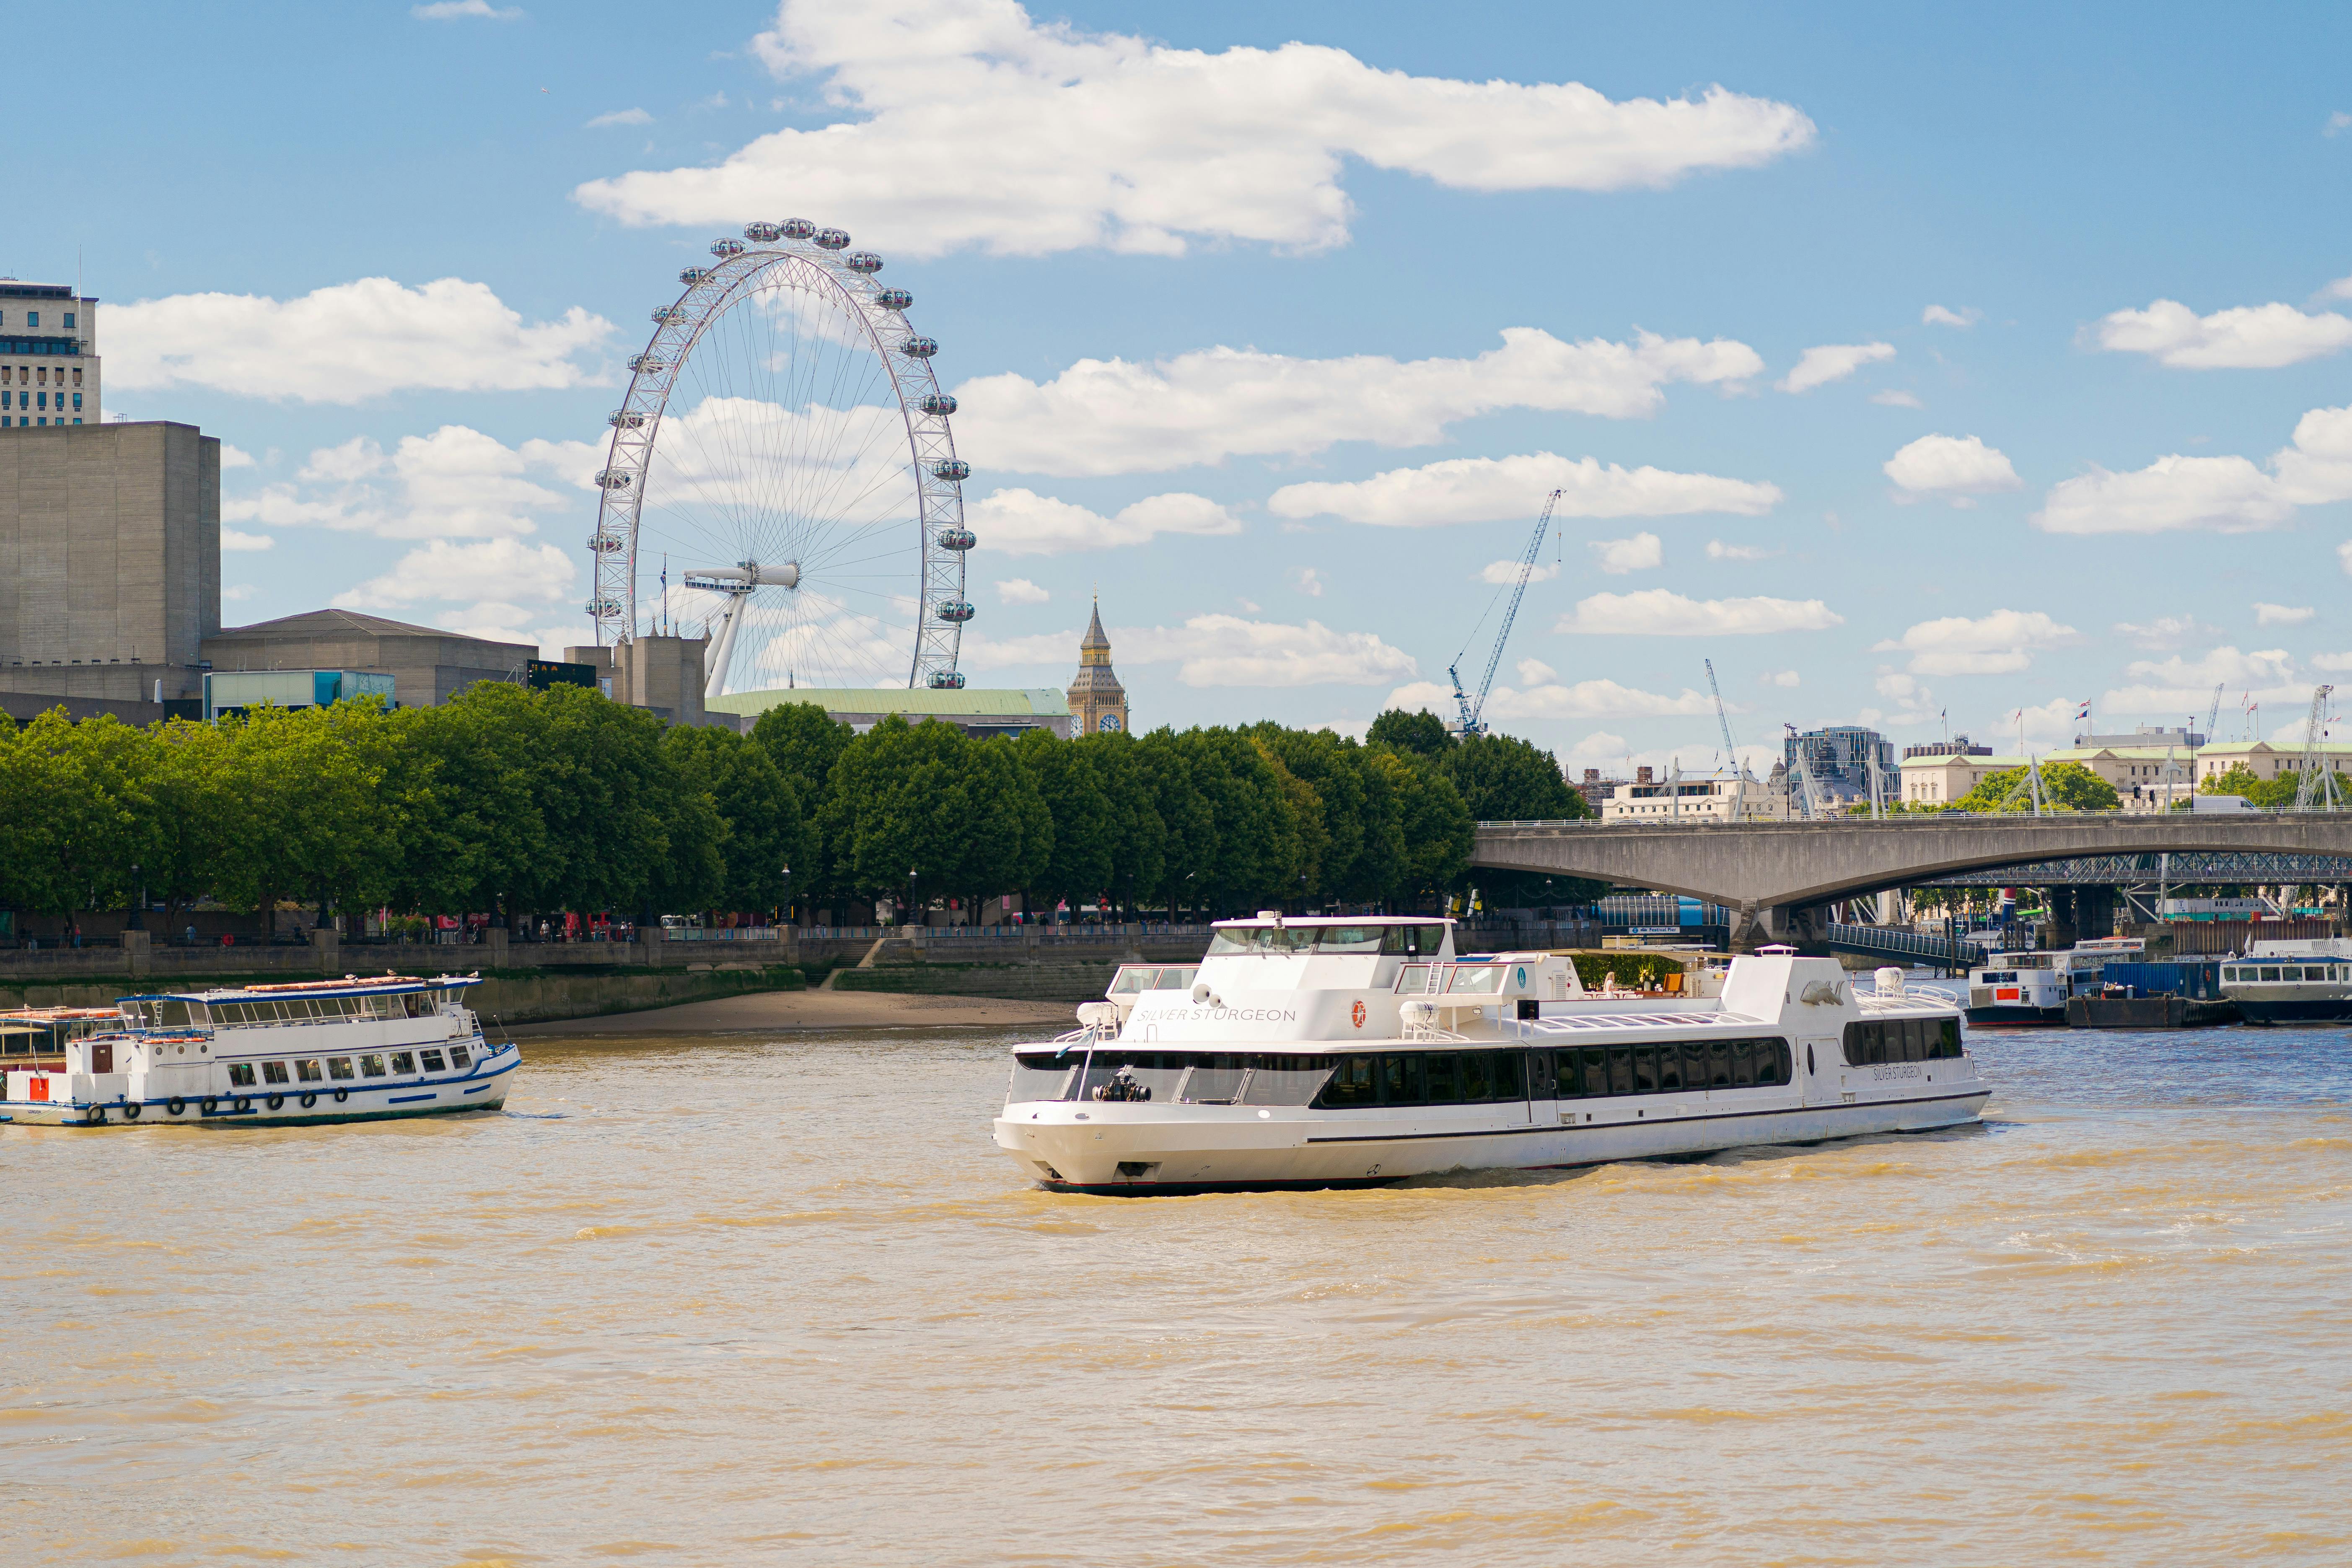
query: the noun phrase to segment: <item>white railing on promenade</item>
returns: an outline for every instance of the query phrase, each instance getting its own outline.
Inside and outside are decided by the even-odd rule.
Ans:
[[[1894,811],[1875,819],[1865,813],[1831,815],[1814,818],[1749,819],[1735,823],[1692,816],[1682,821],[1623,818],[1612,823],[1597,818],[1478,821],[1479,828],[1570,828],[1602,830],[1622,827],[1772,827],[1822,826],[1880,826],[1932,824],[1948,821],[1997,821],[2009,825],[2053,824],[2088,818],[2105,820],[2164,819],[2193,816],[2201,823],[2295,818],[2325,815],[2346,816],[2345,810],[2314,807],[2297,810],[2190,813],[2187,811],[2050,809],[2040,814],[2032,811],[1971,812],[1956,810]]]

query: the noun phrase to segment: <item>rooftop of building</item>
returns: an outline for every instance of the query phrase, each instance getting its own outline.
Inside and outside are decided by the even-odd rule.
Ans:
[[[11,279],[0,279],[0,297],[96,301],[94,297],[79,296],[73,288],[67,285],[30,283]]]
[[[1066,718],[1068,710],[1064,692],[1046,689],[965,689],[958,690],[897,688],[790,688],[731,693],[708,700],[706,706],[712,710],[750,715],[797,702],[819,706],[833,713],[883,714],[953,717]]]
[[[205,641],[250,639],[260,640],[358,637],[454,639],[501,647],[523,647],[528,645],[512,644],[448,629],[417,626],[347,609],[332,608],[300,613],[247,626],[225,627],[206,637]],[[529,647],[529,658],[538,658],[536,646]]]

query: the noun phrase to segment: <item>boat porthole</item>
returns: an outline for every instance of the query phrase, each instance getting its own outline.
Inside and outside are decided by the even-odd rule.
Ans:
[[[141,1103],[126,1102],[123,1108],[124,1118],[128,1121],[136,1121],[141,1116],[143,1107]]]
[[[312,1092],[306,1092],[301,1096],[300,1104],[306,1110],[315,1105],[317,1098],[316,1094]]]
[[[273,1111],[282,1109],[285,1097],[280,1094],[271,1094],[267,1099],[267,1104],[268,1109]]]
[[[1816,1070],[1812,1046],[1809,1044],[1807,1047],[1807,1064],[1809,1076],[1813,1075]]]
[[[247,1113],[251,1109],[251,1102],[249,1098],[244,1097],[239,1097],[235,1100],[234,1108],[236,1113]]]
[[[184,1113],[185,1107],[184,1100],[178,1098],[173,1098],[166,1102],[166,1110],[170,1115],[176,1117]]]
[[[202,1101],[199,1114],[208,1117],[216,1113],[217,1102],[215,1099],[208,1098]]]
[[[334,1099],[339,1104],[346,1101],[349,1094],[348,1090],[339,1089],[334,1091]]]

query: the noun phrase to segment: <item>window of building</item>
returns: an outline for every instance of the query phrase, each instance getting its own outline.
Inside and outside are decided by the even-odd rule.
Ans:
[[[76,368],[73,372],[73,384],[77,387],[82,386],[83,371],[79,368]]]
[[[39,316],[37,311],[28,310],[26,314],[26,325],[28,330],[37,328],[39,324]]]
[[[73,407],[78,413],[82,407],[82,395],[78,392],[73,395]]]
[[[68,330],[74,329],[76,325],[76,313],[71,311],[62,312],[62,321],[64,329]]]

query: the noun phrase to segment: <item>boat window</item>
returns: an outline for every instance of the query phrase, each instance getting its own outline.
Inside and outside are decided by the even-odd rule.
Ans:
[[[1093,1051],[1087,1062],[1078,1098],[1085,1100],[1115,1100],[1122,1097],[1118,1091],[1108,1095],[1102,1092],[1123,1069],[1129,1081],[1140,1090],[1135,1098],[1164,1102],[1178,1099],[1181,1084],[1192,1059],[1187,1053],[1126,1050],[1114,1047]]]
[[[1417,1053],[1387,1056],[1381,1058],[1381,1090],[1383,1102],[1391,1105],[1416,1105],[1426,1103],[1427,1092],[1423,1057]]]
[[[406,1075],[415,1073],[416,1069],[414,1054],[404,1051],[393,1053],[391,1057],[391,1072],[395,1075]]]
[[[1115,995],[1138,993],[1153,988],[1152,983],[1157,972],[1151,969],[1123,967],[1117,974],[1107,994]]]
[[[2264,966],[2260,970],[2260,980],[2267,982],[2277,982],[2280,977],[2279,968]]]
[[[420,1052],[420,1061],[423,1071],[435,1072],[446,1070],[446,1064],[441,1051],[435,1049],[426,1049]]]
[[[352,1058],[344,1057],[327,1059],[326,1064],[330,1078],[340,1080],[352,1079],[354,1076]]]
[[[1245,1069],[1244,1058],[1228,1052],[1195,1056],[1192,1066],[1181,1089],[1180,1097],[1183,1103],[1208,1104],[1232,1104],[1239,1093]]]
[[[1380,1079],[1377,1070],[1379,1058],[1371,1057],[1355,1057],[1339,1059],[1331,1076],[1315,1103],[1320,1107],[1337,1109],[1369,1107],[1379,1103]]]
[[[1617,1095],[1630,1094],[1635,1091],[1631,1047],[1608,1047],[1611,1093]]]
[[[1633,1047],[1633,1092],[1640,1094],[1656,1093],[1659,1086],[1658,1070],[1658,1050],[1654,1046]]]
[[[1605,1047],[1591,1047],[1581,1048],[1581,1061],[1580,1095],[1587,1097],[1603,1097],[1611,1093]]]
[[[1489,1059],[1490,1098],[1496,1100],[1519,1100],[1527,1098],[1525,1053],[1513,1049],[1483,1052]]]
[[[1382,930],[1376,927],[1323,927],[1318,929],[1316,949],[1318,953],[1376,953],[1382,951]]]
[[[299,1060],[294,1064],[298,1079],[306,1083],[322,1081],[323,1074],[321,1064],[318,1058]]]
[[[1431,957],[1441,951],[1444,928],[1438,922],[1384,927],[1381,931],[1381,951],[1387,953],[1402,953]]]
[[[254,1063],[230,1063],[227,1068],[232,1087],[241,1088],[254,1086],[256,1079]]]
[[[1208,956],[1240,953],[1284,953],[1310,951],[1314,945],[1315,934],[1313,928],[1277,927],[1268,926],[1218,927],[1208,952]]]
[[[1751,1087],[1756,1083],[1755,1068],[1755,1042],[1748,1040],[1731,1042],[1732,1078],[1734,1087]]]
[[[1072,1098],[1076,1077],[1084,1060],[1080,1056],[1047,1052],[1016,1054],[1008,1093],[1008,1103],[1059,1100]]]
[[[1405,964],[1401,967],[1395,988],[1399,994],[1423,994],[1427,991],[1432,966],[1427,964]]]
[[[1683,1050],[1678,1044],[1668,1044],[1659,1047],[1658,1084],[1661,1091],[1675,1091],[1684,1088]]]
[[[368,1054],[360,1056],[358,1059],[362,1076],[368,1078],[383,1077],[386,1073],[384,1058],[381,1054]]]
[[[264,1082],[274,1085],[281,1085],[290,1082],[289,1064],[281,1059],[261,1063]]]
[[[449,1057],[454,1067],[466,1069],[470,1065],[468,1052],[467,1047],[452,1045],[449,1048]]]
[[[1428,1104],[1460,1103],[1458,1053],[1429,1053],[1424,1058],[1425,1086]]]
[[[1448,994],[1488,994],[1497,993],[1504,973],[1504,967],[1497,965],[1456,966],[1447,976],[1446,990]]]
[[[1312,1102],[1331,1073],[1334,1064],[1330,1058],[1302,1055],[1258,1055],[1250,1057],[1250,1074],[1244,1087],[1241,1102],[1249,1105],[1304,1106]]]

